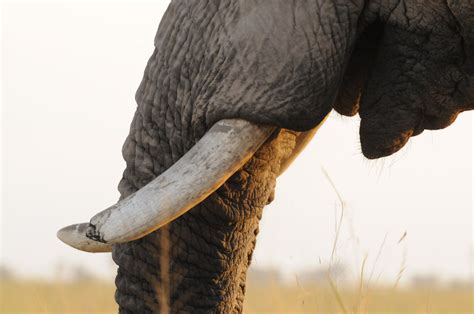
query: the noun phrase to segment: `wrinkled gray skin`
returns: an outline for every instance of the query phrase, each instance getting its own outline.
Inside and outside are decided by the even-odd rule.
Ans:
[[[138,107],[122,152],[127,164],[119,189],[123,198],[142,187],[177,161],[217,121],[224,118],[242,118],[260,124],[270,124],[281,128],[240,171],[235,174],[219,190],[179,219],[142,239],[113,247],[113,258],[119,266],[116,297],[121,313],[178,312],[241,312],[244,298],[246,270],[250,264],[263,207],[271,201],[281,162],[291,154],[298,132],[315,127],[332,108],[345,115],[361,114],[360,136],[363,154],[368,158],[376,158],[392,154],[402,147],[410,137],[428,129],[444,128],[453,122],[459,112],[474,108],[474,6],[470,0],[393,1],[335,0],[174,0],[162,19],[155,41],[156,48],[147,65],[143,80],[136,94]]]

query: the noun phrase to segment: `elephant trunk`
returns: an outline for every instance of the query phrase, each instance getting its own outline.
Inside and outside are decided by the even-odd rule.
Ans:
[[[115,245],[113,249],[113,258],[119,267],[116,279],[116,300],[120,307],[120,313],[138,313],[159,312],[166,313],[170,308],[174,312],[193,312],[201,310],[207,312],[241,312],[245,291],[245,278],[255,245],[259,222],[263,208],[273,197],[275,182],[281,167],[291,154],[296,144],[297,133],[283,130],[266,142],[247,163],[213,194],[178,219],[164,227],[136,241]],[[120,185],[123,199],[134,192],[130,187],[130,179],[125,176]]]

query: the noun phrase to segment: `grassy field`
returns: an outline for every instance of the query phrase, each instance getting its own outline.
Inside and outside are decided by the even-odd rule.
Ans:
[[[473,313],[473,291],[468,288],[449,289],[407,288],[380,288],[364,291],[360,293],[358,289],[335,289],[335,287],[319,287],[315,286],[302,288],[279,285],[257,286],[249,285],[247,293],[245,313],[454,313]],[[0,313],[116,313],[117,307],[113,299],[114,287],[111,283],[103,283],[95,281],[75,283],[48,283],[36,281],[5,281],[0,284]]]
[[[0,313],[106,313],[115,313],[117,308],[113,298],[114,294],[114,288],[113,284],[94,281],[92,282],[70,283],[51,283],[36,281],[5,281],[0,284]]]
[[[473,291],[468,289],[460,290],[449,290],[439,289],[435,290],[421,289],[403,289],[379,288],[367,291],[362,294],[354,290],[343,290],[335,291],[329,287],[313,287],[305,289],[286,287],[271,287],[250,288],[247,297],[247,305],[246,309],[248,313],[371,313],[473,313]]]

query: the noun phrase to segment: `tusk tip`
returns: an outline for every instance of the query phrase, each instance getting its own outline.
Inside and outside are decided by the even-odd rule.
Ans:
[[[86,236],[87,231],[89,228],[89,223],[82,223],[68,226],[61,229],[57,232],[57,236],[61,241],[70,246],[79,250],[93,253],[106,252],[112,252],[112,245],[110,244],[95,241],[91,239]]]

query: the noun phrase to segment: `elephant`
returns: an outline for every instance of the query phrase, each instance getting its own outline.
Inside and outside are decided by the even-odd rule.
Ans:
[[[118,267],[115,298],[121,313],[213,312],[218,313],[242,312],[247,270],[250,265],[264,207],[273,200],[276,179],[293,161],[332,110],[347,116],[360,115],[360,141],[363,155],[369,160],[389,156],[403,147],[410,138],[426,130],[442,129],[451,124],[460,112],[474,109],[474,3],[467,0],[172,0],[160,23],[154,42],[155,48],[149,59],[136,95],[137,108],[122,153],[127,165],[119,185],[120,201],[99,213],[88,222],[63,228],[57,234],[61,240],[78,249],[91,252],[110,252]]]

